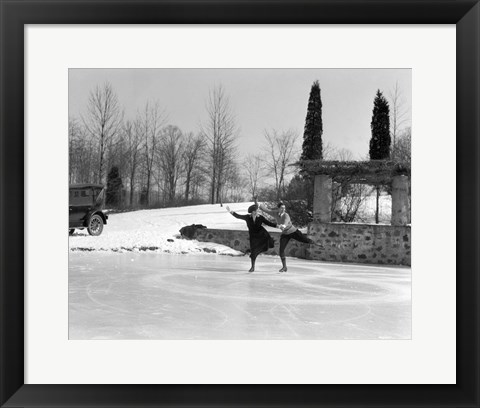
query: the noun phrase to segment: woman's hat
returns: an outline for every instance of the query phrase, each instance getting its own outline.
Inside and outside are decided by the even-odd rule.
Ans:
[[[248,213],[252,213],[252,212],[257,210],[258,208],[258,206],[254,204],[255,205],[251,205],[248,209]]]

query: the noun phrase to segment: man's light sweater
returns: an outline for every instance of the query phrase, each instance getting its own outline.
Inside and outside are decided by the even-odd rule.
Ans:
[[[281,215],[279,215],[278,210],[271,210],[265,207],[264,205],[260,204],[259,209],[275,218],[277,224],[282,224],[286,227],[282,230],[282,235],[288,235],[296,231],[297,229],[293,226],[289,215],[285,212]]]

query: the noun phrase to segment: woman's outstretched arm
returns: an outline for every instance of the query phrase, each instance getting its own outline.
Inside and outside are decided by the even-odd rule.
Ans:
[[[243,215],[237,214],[237,213],[230,210],[229,206],[226,206],[226,210],[236,218],[241,219],[246,221],[248,217],[248,215]]]
[[[271,227],[276,228],[280,228],[279,225],[266,219],[266,218],[262,216],[262,223]]]

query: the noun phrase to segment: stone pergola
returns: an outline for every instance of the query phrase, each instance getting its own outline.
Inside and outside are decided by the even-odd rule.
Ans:
[[[392,208],[391,225],[402,226],[407,225],[409,210],[409,191],[410,165],[406,163],[379,160],[363,161],[333,161],[314,160],[299,162],[295,164],[314,177],[314,192],[313,213],[314,219],[318,222],[331,223],[332,190],[333,182],[356,184],[383,185],[390,185],[392,193]]]

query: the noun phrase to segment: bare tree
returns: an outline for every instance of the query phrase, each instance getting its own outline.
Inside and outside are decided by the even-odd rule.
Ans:
[[[405,163],[410,166],[411,164],[411,127],[407,127],[399,136],[399,139],[397,145],[397,156],[398,160]],[[408,222],[411,223],[411,185],[409,181],[408,190],[408,195],[409,203]]]
[[[372,193],[372,187],[364,184],[352,184],[352,179],[344,179],[339,183],[337,182],[333,184],[332,191],[332,217],[334,221],[348,222],[352,222],[356,221],[361,222],[365,222],[365,220],[361,219],[359,213],[360,208],[364,205],[367,199]]]
[[[408,127],[401,132],[400,133],[397,141],[396,152],[396,159],[405,163],[410,164],[411,162],[411,127]]]
[[[335,160],[344,161],[352,161],[353,159],[353,154],[351,151],[351,150],[344,148],[339,148],[335,153]]]
[[[283,131],[280,133],[273,129],[270,131],[265,130],[264,134],[266,142],[265,150],[268,158],[266,163],[270,171],[271,170],[275,180],[275,188],[278,200],[285,192],[285,176],[291,171],[287,166],[297,154],[296,143],[298,139],[298,135],[294,130]]]
[[[336,156],[335,156],[338,149],[331,143],[328,141],[324,141],[323,143],[322,152],[323,160],[334,160]]]
[[[107,149],[113,143],[121,128],[123,119],[123,114],[117,97],[110,83],[106,82],[102,87],[98,86],[90,92],[87,108],[86,116],[82,118],[85,128],[98,143],[98,166],[97,183],[104,183],[105,163],[105,157]]]
[[[92,137],[85,130],[81,123],[75,118],[69,118],[69,182],[72,183],[92,182],[94,179],[94,169],[95,163],[94,156],[96,152],[96,144]]]
[[[183,136],[181,130],[175,126],[169,125],[163,129],[159,152],[159,161],[165,181],[167,199],[169,203],[173,203],[175,199],[177,183],[183,167],[182,157],[183,155]]]
[[[221,202],[222,196],[222,192],[226,179],[226,170],[234,156],[235,149],[235,141],[238,131],[235,121],[235,118],[231,110],[229,100],[222,85],[214,87],[210,92],[206,107],[208,117],[207,121],[202,127],[202,133],[207,140],[209,161],[210,185],[210,200],[213,205],[216,202]]]
[[[226,174],[225,191],[225,197],[228,201],[235,202],[243,201],[247,185],[246,181],[242,176],[239,170],[239,165],[235,161],[231,161],[229,165],[226,170]]]
[[[331,206],[333,219],[337,221],[352,222],[357,215],[358,210],[365,200],[365,190],[363,185],[352,185],[350,179],[345,179],[340,182],[334,181],[332,185],[332,201]],[[353,161],[353,154],[349,149],[343,148],[338,148],[332,145],[328,145],[327,160],[344,161]]]
[[[165,111],[161,110],[158,101],[153,104],[147,102],[143,111],[140,117],[140,125],[143,141],[143,148],[144,152],[143,156],[144,172],[143,191],[145,204],[148,206],[150,203],[150,195],[154,165],[154,161],[157,154],[158,145],[160,144],[161,130],[166,120],[166,116]]]
[[[123,132],[127,150],[126,153],[126,170],[129,180],[130,198],[129,203],[133,206],[134,200],[135,183],[137,172],[140,162],[141,155],[142,133],[141,123],[138,117],[134,122],[128,121],[125,124]]]
[[[188,201],[190,197],[191,186],[195,178],[195,173],[199,172],[199,164],[203,153],[205,148],[205,140],[201,134],[195,135],[191,132],[187,134],[185,139],[185,143],[183,151],[183,157],[182,157],[185,175],[185,200]]]
[[[78,144],[80,131],[78,121],[74,118],[69,118],[68,123],[69,150],[69,184],[73,183],[75,179],[78,162],[77,160],[78,154],[77,148]]]
[[[243,168],[245,172],[247,179],[248,185],[248,189],[252,197],[257,196],[260,182],[264,176],[264,164],[265,160],[264,157],[259,154],[248,154],[245,159],[243,163]]]
[[[224,189],[226,185],[231,179],[233,177],[237,175],[237,168],[235,158],[235,152],[234,148],[226,146],[221,148],[220,152],[220,164],[219,169],[217,186],[216,193],[216,202],[223,205],[224,197]]]
[[[325,153],[323,157],[324,160],[337,161],[354,161],[354,156],[351,150],[344,148],[338,148],[328,142],[324,144],[324,149]]]
[[[208,185],[208,179],[207,174],[204,170],[199,167],[199,171],[192,172],[191,185],[191,192],[189,195],[190,199],[197,200],[201,197],[203,192],[207,191],[207,196],[209,196],[210,187],[204,187]]]
[[[390,96],[391,108],[390,112],[391,118],[391,127],[392,147],[391,158],[396,161],[397,158],[397,140],[399,133],[408,120],[407,114],[408,112],[405,106],[405,101],[399,88],[397,80],[394,88],[389,95]]]

